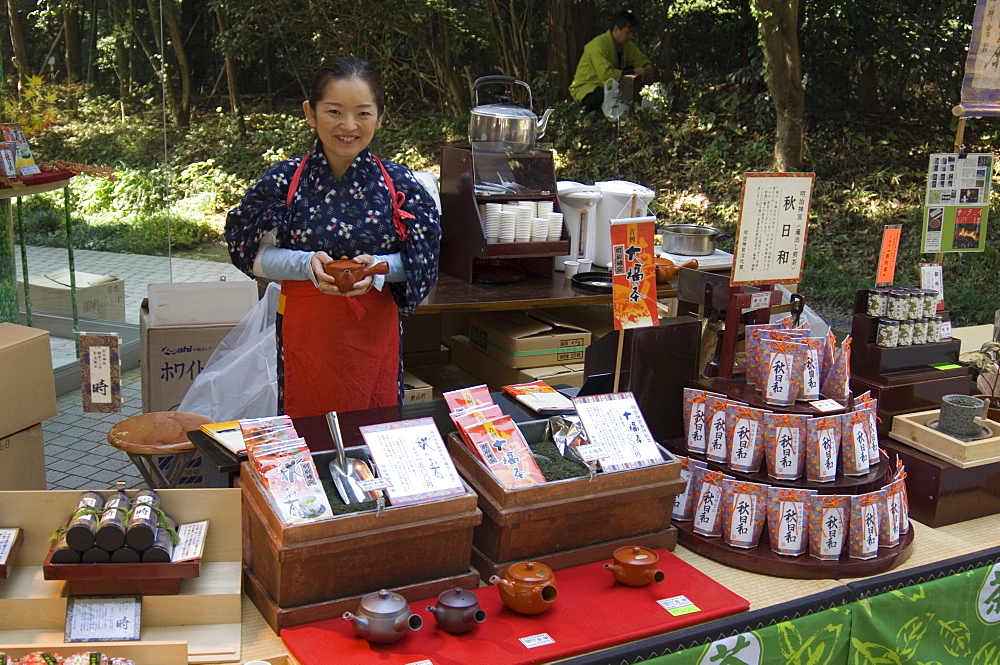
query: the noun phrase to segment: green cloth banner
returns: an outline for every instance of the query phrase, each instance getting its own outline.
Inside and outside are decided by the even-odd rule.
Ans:
[[[975,665],[1000,665],[1000,567],[999,563],[896,590],[756,630],[729,637],[701,646],[643,661],[647,665],[949,665],[956,663]]]

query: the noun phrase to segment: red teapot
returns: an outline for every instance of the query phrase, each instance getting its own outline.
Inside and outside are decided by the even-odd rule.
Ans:
[[[355,284],[371,275],[388,274],[390,268],[386,262],[381,262],[368,266],[352,260],[330,260],[323,264],[324,272],[336,280],[336,286],[342,291],[348,291],[354,288]]]

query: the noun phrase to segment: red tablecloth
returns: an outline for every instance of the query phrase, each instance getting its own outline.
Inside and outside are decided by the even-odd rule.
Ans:
[[[634,588],[617,584],[601,562],[554,572],[559,596],[551,609],[540,615],[526,616],[515,613],[503,606],[495,586],[473,590],[488,618],[469,633],[452,635],[438,629],[426,606],[435,604],[437,598],[411,603],[411,609],[424,619],[424,627],[392,645],[372,645],[355,634],[352,624],[345,619],[333,619],[282,630],[281,636],[293,654],[304,665],[326,665],[334,661],[340,665],[404,665],[427,659],[437,665],[467,665],[472,662],[502,665],[540,663],[615,645],[748,610],[748,602],[665,550],[659,550],[659,568],[667,575],[663,584]],[[685,596],[699,610],[674,616],[656,601]],[[555,643],[528,649],[518,639],[546,632]]]

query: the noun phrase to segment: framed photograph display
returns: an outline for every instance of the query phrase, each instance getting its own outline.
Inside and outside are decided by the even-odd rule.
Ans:
[[[990,187],[994,165],[993,154],[972,154],[940,153],[930,155],[927,180],[921,240],[921,253],[937,253],[971,251],[976,252],[985,250]]]

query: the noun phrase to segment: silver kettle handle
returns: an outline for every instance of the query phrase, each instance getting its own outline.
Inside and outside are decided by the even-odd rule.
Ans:
[[[512,77],[504,75],[488,75],[476,79],[473,84],[473,90],[475,97],[475,105],[479,106],[478,88],[482,85],[491,84],[503,84],[508,85],[517,84],[526,88],[529,96],[529,110],[533,109],[533,100],[530,86],[526,82],[518,80]]]

